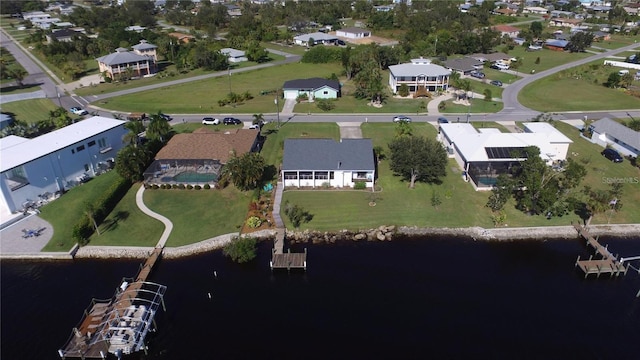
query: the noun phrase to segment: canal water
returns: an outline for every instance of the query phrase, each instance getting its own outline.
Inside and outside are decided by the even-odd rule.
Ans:
[[[586,278],[574,265],[578,254],[587,257],[591,253],[580,240],[523,241],[517,242],[483,242],[470,239],[429,237],[379,242],[348,242],[308,245],[308,272],[269,271],[270,242],[261,243],[258,257],[252,264],[240,265],[231,262],[218,251],[178,260],[161,260],[149,280],[169,286],[165,298],[167,312],[160,311],[157,317],[158,331],[149,337],[149,352],[126,357],[130,359],[523,359],[637,359],[640,355],[640,299],[635,297],[640,288],[640,275],[632,271],[620,278]],[[1,359],[56,359],[58,350],[66,341],[92,298],[110,298],[123,277],[135,276],[141,261],[84,260],[64,262],[1,262]],[[628,256],[640,255],[640,238],[601,239],[613,252]]]

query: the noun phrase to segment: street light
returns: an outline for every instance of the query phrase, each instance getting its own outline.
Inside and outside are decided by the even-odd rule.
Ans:
[[[277,129],[281,128],[280,127],[280,122],[279,109],[278,92],[277,90],[274,102],[276,106],[277,116]]]

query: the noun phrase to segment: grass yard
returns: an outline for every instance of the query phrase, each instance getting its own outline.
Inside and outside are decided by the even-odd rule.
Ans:
[[[521,58],[521,63],[518,68],[517,71],[521,73],[528,74],[533,70],[537,72],[545,70],[567,63],[594,55],[589,53],[573,53],[549,50],[550,49],[543,49],[536,51],[528,52],[525,47],[517,46],[514,49],[509,51],[508,55]],[[499,72],[499,70],[491,69],[483,69],[487,76],[487,78],[494,79],[490,73],[492,74],[492,71]],[[506,83],[509,82],[498,78],[495,80],[500,80]],[[538,64],[535,63],[538,58],[540,59]]]
[[[49,118],[49,112],[55,110],[58,106],[52,100],[44,98],[37,99],[33,99],[11,102],[2,104],[2,112],[15,114],[15,119],[27,122],[27,123],[32,124]]]
[[[602,61],[598,61],[561,72],[539,80],[525,87],[519,94],[518,99],[523,105],[536,110],[545,112],[570,111],[610,110],[625,109],[636,109],[640,107],[640,99],[627,94],[621,89],[611,89],[602,85],[607,79],[610,73],[614,72],[615,68],[602,65]]]
[[[260,91],[276,89],[295,74],[303,74],[307,77],[327,77],[339,70],[336,64],[310,64],[294,63],[235,74],[231,75],[231,87],[233,92],[242,93],[249,91],[255,98],[235,107],[220,107],[217,102],[226,97],[229,90],[229,78],[225,76],[176,85],[138,93],[134,96],[121,96],[105,100],[95,104],[101,107],[121,111],[154,113],[159,109],[167,113],[225,113],[229,112],[250,114],[257,113],[270,113],[275,112],[274,95],[260,95]]]
[[[136,204],[136,194],[142,184],[134,184],[123,198],[103,222],[99,227],[101,235],[93,234],[90,238],[89,245],[102,246],[141,246],[154,247],[160,238],[164,230],[163,224],[159,221],[143,213]]]
[[[144,202],[150,209],[167,217],[173,222],[173,230],[165,246],[172,247],[181,246],[201,241],[220,235],[230,233],[238,233],[242,227],[252,193],[248,192],[244,193],[237,190],[234,186],[230,186],[221,190],[146,190],[144,194]]]
[[[85,216],[84,213],[85,203],[94,201],[106,191],[116,179],[119,176],[114,170],[107,173],[92,179],[92,180],[79,186],[74,187],[58,199],[40,208],[41,213],[40,216],[51,224],[54,230],[52,238],[42,251],[69,251],[76,242],[73,238],[72,233],[72,229],[79,219]]]
[[[486,101],[483,99],[479,99],[475,98],[471,100],[471,107],[459,104],[455,104],[452,100],[448,100],[444,102],[446,104],[444,110],[441,110],[442,113],[447,114],[464,114],[468,113],[468,112],[472,114],[477,113],[494,113],[502,110],[503,106],[503,102],[490,101]]]
[[[300,103],[296,104],[294,111],[298,113],[361,113],[377,113],[381,114],[388,113],[404,113],[408,114],[425,113],[427,110],[427,105],[430,100],[429,98],[420,98],[416,99],[410,98],[400,98],[390,97],[385,100],[382,107],[369,106],[369,99],[357,99],[351,95],[344,95],[334,101],[335,108],[328,111],[324,111],[317,107],[317,103]]]
[[[510,131],[502,125],[498,123],[489,121],[475,121],[470,123],[475,129],[490,128],[495,128],[500,130],[500,132],[505,133],[510,133]]]
[[[635,36],[627,35],[616,34],[612,34],[610,40],[594,42],[593,41],[592,46],[608,49],[614,49],[622,47],[636,43],[640,40],[640,34]]]
[[[277,124],[272,122],[265,125],[262,130],[262,134],[267,137],[262,149],[261,154],[267,164],[274,165],[277,169],[282,161],[284,140],[288,138],[331,138],[338,140],[340,136],[339,127],[334,123],[282,123],[280,129],[276,129]]]

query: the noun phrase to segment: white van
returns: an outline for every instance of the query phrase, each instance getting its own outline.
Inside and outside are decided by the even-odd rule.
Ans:
[[[509,65],[502,63],[496,63],[490,67],[500,70],[509,70]]]
[[[620,70],[618,73],[619,76],[623,76],[629,73],[629,70],[623,69],[625,70]]]

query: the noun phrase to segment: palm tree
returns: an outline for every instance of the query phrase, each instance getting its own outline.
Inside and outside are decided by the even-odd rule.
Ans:
[[[257,113],[259,114],[253,114],[253,117],[254,119],[252,123],[255,124],[261,125],[264,121],[264,115],[261,113]]]
[[[129,121],[125,124],[125,128],[129,130],[129,131],[125,136],[124,140],[135,147],[139,146],[139,140],[140,142],[139,135],[140,133],[144,132],[145,128],[141,121],[133,120],[135,121]]]
[[[251,152],[238,157],[238,156],[233,155],[224,166],[222,170],[222,176],[227,176],[239,190],[248,190],[257,187],[257,186],[263,175],[265,165],[264,160],[260,154]]]
[[[98,235],[101,235],[96,221],[95,218],[96,210],[94,206],[94,205],[89,202],[85,202],[85,206],[84,211],[85,214],[92,223],[94,227],[94,228]]]
[[[150,140],[159,140],[163,143],[171,130],[171,127],[165,119],[161,115],[161,111],[156,114],[151,115],[149,124],[146,131],[146,137]]]

